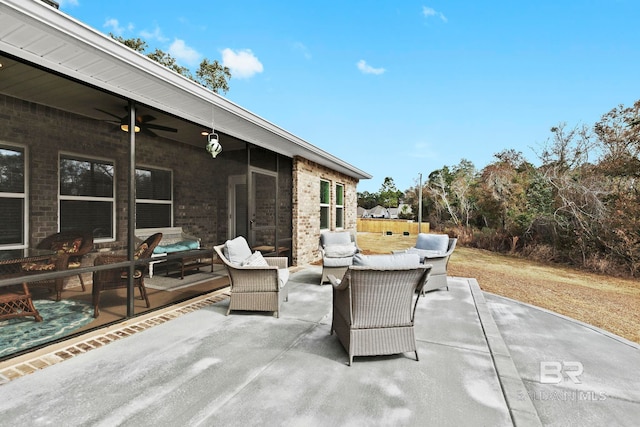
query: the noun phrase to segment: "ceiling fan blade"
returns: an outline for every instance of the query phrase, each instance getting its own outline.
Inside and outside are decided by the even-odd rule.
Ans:
[[[143,124],[140,125],[140,130],[142,134],[149,135],[147,136],[157,137],[157,134],[152,131],[146,126]]]
[[[148,123],[157,119],[154,116],[146,114],[146,115],[137,116],[135,120],[138,127],[139,126],[142,133],[150,136],[157,137],[157,134],[150,129],[153,129],[168,132],[177,132],[177,129],[171,127]],[[110,112],[97,108],[94,109],[108,115],[112,117],[117,119],[117,121],[105,121],[119,125],[123,124],[128,122],[129,116],[129,110],[128,106],[123,107],[128,114],[122,117],[121,117],[114,114]]]
[[[177,132],[177,129],[175,128],[159,125],[144,122],[140,125],[143,127],[149,128],[151,129],[160,130],[168,132]]]
[[[117,119],[119,124],[122,118],[122,117],[116,115],[110,112],[97,108],[95,108],[96,110],[108,115]]]

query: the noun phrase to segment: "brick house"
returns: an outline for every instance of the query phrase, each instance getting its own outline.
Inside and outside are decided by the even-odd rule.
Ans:
[[[133,241],[134,229],[161,227],[182,227],[185,231],[202,239],[202,245],[210,247],[242,234],[255,246],[285,247],[292,265],[305,265],[318,259],[317,247],[320,229],[356,229],[357,183],[372,176],[199,85],[154,62],[56,9],[55,2],[35,0],[3,0],[0,4],[0,169],[0,204],[3,219],[0,223],[0,250],[33,247],[47,235],[76,226],[93,230],[95,250],[125,246]],[[215,131],[224,150],[214,159],[205,149],[208,133]],[[141,132],[123,132],[120,125],[134,122]]]

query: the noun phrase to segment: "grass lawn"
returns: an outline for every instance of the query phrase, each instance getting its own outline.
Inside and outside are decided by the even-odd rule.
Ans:
[[[624,279],[584,272],[574,269],[553,264],[545,264],[482,250],[457,246],[450,260],[448,270],[448,276],[476,278],[482,290],[550,310],[598,327],[640,344],[640,281],[629,279]],[[388,253],[393,250],[408,248],[415,243],[416,236],[386,235],[375,233],[358,233],[358,246],[366,253]]]

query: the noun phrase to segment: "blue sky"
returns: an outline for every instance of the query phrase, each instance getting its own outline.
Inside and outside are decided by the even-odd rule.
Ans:
[[[150,46],[171,53],[180,64],[195,70],[202,58],[215,59],[230,67],[232,74],[228,99],[374,176],[359,183],[358,191],[378,192],[385,177],[392,177],[400,191],[416,184],[419,173],[425,176],[437,169],[458,164],[462,158],[472,161],[479,170],[494,160],[494,154],[509,148],[518,150],[535,165],[540,147],[551,135],[549,128],[563,122],[570,126],[594,124],[604,113],[621,104],[629,106],[640,97],[640,0],[590,0],[486,1],[468,0],[310,1],[186,0],[165,3],[147,0],[125,1],[59,0],[61,10],[99,31],[144,39]]]

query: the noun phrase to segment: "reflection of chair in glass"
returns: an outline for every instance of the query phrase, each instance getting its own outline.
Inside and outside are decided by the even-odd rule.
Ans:
[[[322,275],[320,285],[329,280],[327,276],[332,275],[340,278],[351,264],[352,265],[354,253],[355,254],[360,252],[356,242],[356,236],[354,232],[346,231],[324,231],[320,233],[319,249],[323,264]]]
[[[330,275],[333,288],[333,315],[331,333],[335,332],[341,343],[349,355],[349,366],[354,356],[399,354],[405,352],[414,352],[418,361],[418,355],[414,332],[414,319],[416,307],[422,292],[422,287],[427,279],[430,270],[429,266],[418,264],[418,257],[398,267],[382,266],[350,266],[341,281]]]
[[[80,268],[82,258],[93,249],[93,235],[89,232],[78,230],[71,230],[57,233],[50,235],[44,239],[37,245],[37,249],[50,250],[56,253],[46,262],[36,262],[24,263],[22,267],[24,271],[33,272],[58,271],[76,268]],[[56,301],[60,300],[66,278],[63,277],[55,279],[35,282],[30,283],[30,287],[39,286],[53,288],[56,293]],[[85,291],[85,285],[81,274],[78,274],[83,291]]]
[[[230,302],[227,315],[233,310],[262,311],[274,311],[274,316],[279,317],[279,313],[282,302],[287,300],[288,294],[287,282],[289,275],[287,257],[263,257],[259,251],[252,252],[244,238],[240,236],[228,241],[223,245],[219,245],[214,247],[218,257],[225,265],[230,281]]]
[[[101,270],[93,272],[93,280],[92,297],[94,308],[94,317],[99,317],[99,311],[100,293],[103,291],[116,289],[127,288],[128,284],[128,268],[118,268],[116,269]],[[162,238],[162,233],[157,233],[150,236],[137,247],[134,253],[134,259],[149,259],[154,249],[159,243]],[[147,273],[148,269],[148,263],[140,265],[136,265],[134,272],[134,286],[137,286],[140,292],[141,298],[145,300],[147,308],[150,308],[150,304],[144,284],[144,277]],[[115,263],[127,261],[127,257],[120,255],[99,255],[94,262],[95,266]]]

